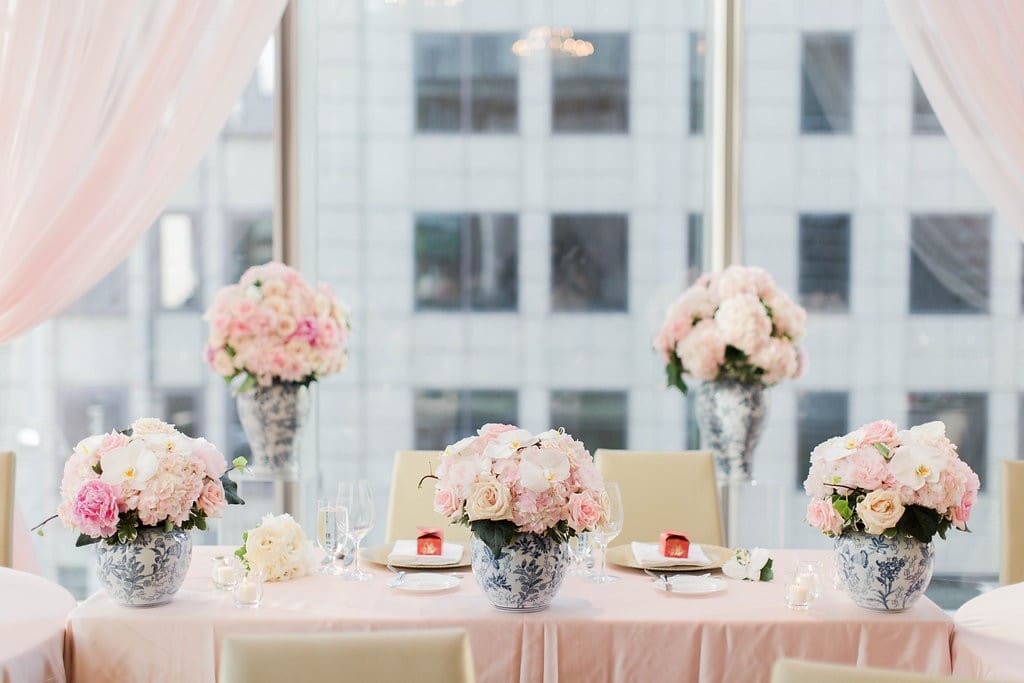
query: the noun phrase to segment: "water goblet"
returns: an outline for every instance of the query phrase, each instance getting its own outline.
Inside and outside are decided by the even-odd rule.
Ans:
[[[363,570],[361,566],[360,550],[363,539],[373,529],[375,510],[372,488],[367,480],[359,480],[354,482],[344,482],[339,485],[338,504],[347,510],[348,522],[347,534],[354,542],[355,546],[354,550],[355,560],[354,567],[342,575],[346,580],[361,581],[367,581],[373,578],[373,574]]]
[[[347,528],[347,509],[339,505],[336,499],[320,499],[317,503],[317,523],[316,544],[325,555],[321,564],[320,573],[327,574],[336,574],[335,560],[337,548],[344,533]]]
[[[606,518],[591,533],[594,541],[599,545],[601,552],[600,572],[590,577],[591,581],[602,584],[620,581],[621,577],[609,575],[607,571],[607,549],[610,542],[619,535],[622,529],[624,517],[621,493],[618,484],[613,482],[606,482],[605,487],[608,503],[608,508]]]

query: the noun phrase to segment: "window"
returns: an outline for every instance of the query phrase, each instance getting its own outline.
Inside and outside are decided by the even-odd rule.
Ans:
[[[576,38],[593,43],[593,53],[586,57],[571,56],[561,51],[552,53],[552,131],[559,133],[592,132],[626,133],[629,129],[630,40],[627,34],[588,34]]]
[[[703,134],[705,106],[704,100],[706,59],[706,39],[703,32],[690,32],[689,37],[689,133],[694,134]]]
[[[254,73],[229,117],[224,130],[225,135],[246,135],[256,137],[270,137],[273,131],[276,54],[276,43],[272,37],[263,49]]]
[[[64,587],[74,596],[76,600],[84,600],[89,597],[90,589],[90,571],[84,566],[77,566],[59,565],[57,568],[57,582]]]
[[[550,425],[554,428],[563,428],[583,443],[592,454],[599,448],[620,449],[625,448],[627,443],[627,396],[625,391],[578,391],[560,390],[551,392],[550,402],[551,408]]]
[[[686,280],[688,284],[692,284],[704,270],[704,236],[703,215],[698,213],[690,213],[687,217],[687,239]]]
[[[801,490],[809,472],[811,453],[816,446],[829,438],[847,433],[850,429],[848,417],[849,407],[849,397],[847,392],[827,391],[800,391],[797,396],[798,404],[796,471],[796,486]]]
[[[126,262],[118,266],[85,294],[69,306],[61,315],[84,316],[115,315],[125,316],[128,311],[128,268]]]
[[[510,49],[516,38],[513,34],[470,34],[423,33],[415,35],[416,128],[422,132],[515,132],[518,125],[518,64]]]
[[[198,391],[178,390],[165,390],[158,393],[158,405],[159,415],[166,421],[176,426],[179,431],[193,438],[205,436],[201,398]]]
[[[442,450],[448,445],[476,431],[483,424],[492,423],[518,424],[517,392],[510,390],[455,390],[423,389],[416,392],[414,402],[415,438],[416,449],[425,450]]]
[[[852,73],[852,38],[849,34],[809,33],[803,35],[803,47],[801,69],[801,132],[806,133],[827,134],[850,133],[852,129],[853,82]]]
[[[156,307],[163,310],[198,310],[202,308],[201,295],[199,287],[200,277],[199,252],[196,228],[193,217],[185,213],[165,212],[158,220],[151,234],[154,247],[151,268]]]
[[[551,233],[551,308],[555,311],[627,311],[628,251],[628,232],[626,215],[564,214],[553,216]]]
[[[518,229],[516,216],[509,214],[421,214],[416,217],[415,236],[415,297],[417,309],[515,310],[518,296]]]
[[[987,215],[913,215],[911,223],[910,284],[910,313],[986,313],[989,307],[990,265],[990,220]]]
[[[799,295],[801,304],[810,309],[820,311],[846,311],[849,306],[850,272],[850,214],[801,214],[799,220]]]
[[[915,134],[942,134],[943,130],[917,77],[912,75],[912,129]]]
[[[974,392],[910,392],[908,396],[907,420],[910,425],[916,425],[935,420],[941,420],[946,424],[947,435],[952,442],[958,446],[959,455],[978,475],[982,483],[982,489],[986,488],[987,474],[988,398],[986,393]]]
[[[71,448],[88,435],[107,432],[113,429],[124,429],[130,425],[127,407],[127,392],[124,388],[114,387],[88,387],[81,386],[64,388],[60,391],[59,422],[64,449],[68,454]]]
[[[230,263],[228,267],[229,281],[237,281],[249,267],[272,260],[274,254],[273,245],[273,220],[270,212],[236,216],[231,219],[230,242],[227,254]]]

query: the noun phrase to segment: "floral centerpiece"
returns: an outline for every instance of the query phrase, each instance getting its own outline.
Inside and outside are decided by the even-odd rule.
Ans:
[[[766,410],[763,388],[801,375],[804,363],[798,344],[804,333],[806,312],[777,287],[771,275],[761,268],[733,265],[718,273],[705,273],[670,306],[654,344],[664,358],[668,384],[687,393],[686,377],[703,382],[697,392],[696,415],[704,439],[715,455],[717,472],[721,478],[744,480],[750,477],[750,460],[760,434]]]
[[[565,543],[576,534],[590,531],[603,523],[608,506],[602,478],[583,444],[561,430],[550,430],[536,435],[512,425],[486,424],[477,433],[445,448],[436,473],[435,510],[452,522],[467,526],[473,531],[472,562],[476,578],[493,605],[505,610],[530,611],[546,608],[561,584],[569,560]]]
[[[872,609],[891,611],[909,608],[920,596],[930,581],[934,559],[933,536],[943,538],[951,527],[965,532],[980,486],[979,478],[959,456],[955,445],[947,438],[944,423],[936,421],[899,431],[893,422],[880,420],[866,425],[846,435],[829,439],[814,449],[804,489],[811,498],[807,511],[807,522],[835,540],[839,570],[848,593],[859,605]]]
[[[188,568],[191,549],[190,529],[206,530],[208,519],[221,517],[228,504],[242,504],[223,455],[214,445],[202,438],[191,438],[158,419],[147,418],[136,421],[127,431],[90,436],[77,444],[65,465],[61,489],[61,502],[57,514],[66,527],[79,531],[77,546],[97,544],[98,572],[101,583],[116,600],[127,605],[149,605],[169,601],[180,587]],[[246,465],[243,457],[232,464],[239,469]]]
[[[297,271],[280,263],[273,262],[249,268],[236,283],[219,291],[206,315],[210,330],[205,356],[209,366],[236,390],[239,416],[253,451],[255,468],[259,473],[297,475],[297,459],[295,450],[308,407],[307,386],[321,378],[345,370],[347,359],[347,343],[350,326],[348,313],[324,283],[313,289]]]
[[[274,515],[268,514],[262,520],[259,526],[243,533],[243,545],[234,553],[248,570],[260,572],[266,581],[283,581],[303,577],[317,567],[318,559],[312,543],[300,526],[289,514]]]

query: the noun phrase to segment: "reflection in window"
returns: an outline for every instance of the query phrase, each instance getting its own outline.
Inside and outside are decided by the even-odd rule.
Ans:
[[[416,217],[415,254],[416,281],[415,288],[416,306],[420,309],[516,310],[518,294],[518,220],[514,214],[421,214]]]
[[[852,39],[849,34],[827,33],[810,33],[804,35],[801,69],[801,131],[805,133],[849,133],[852,129],[853,80],[852,75]]]
[[[912,75],[912,104],[913,110],[912,129],[915,134],[942,134],[943,130],[917,77]]]
[[[480,132],[514,132],[518,125],[518,63],[510,49],[516,38],[513,34],[420,33],[414,37],[417,130],[427,132],[475,131]]]
[[[694,134],[703,134],[705,107],[704,99],[705,89],[705,54],[707,45],[704,32],[693,31],[689,35],[689,133]]]
[[[627,396],[625,391],[562,391],[552,391],[550,401],[550,421],[552,428],[563,428],[583,443],[592,454],[599,448],[619,449],[627,447]]]
[[[983,215],[930,214],[913,216],[911,226],[910,313],[984,313],[988,311],[990,280],[990,217]]]
[[[551,308],[555,311],[627,311],[628,247],[627,216],[619,214],[566,214],[553,216],[551,235]]]
[[[801,304],[810,309],[820,311],[846,311],[849,305],[850,271],[850,214],[801,214],[799,226],[799,272],[798,285]]]
[[[560,132],[629,132],[629,36],[625,34],[587,34],[576,38],[592,42],[594,53],[585,57],[570,56],[562,52],[552,52],[552,131]]]
[[[155,291],[159,308],[166,310],[197,310],[201,308],[199,283],[200,277],[198,258],[197,230],[190,215],[182,213],[166,212],[159,218],[153,235],[155,251],[152,273],[156,280]]]
[[[127,428],[130,422],[127,410],[127,390],[122,387],[73,387],[59,390],[59,421],[61,438],[67,452],[82,439],[91,435]]]
[[[796,469],[796,485],[800,489],[808,475],[810,464],[810,454],[817,445],[832,437],[842,435],[849,431],[848,416],[849,397],[847,392],[829,391],[799,391],[798,396],[798,407]]]
[[[687,217],[687,247],[686,278],[687,284],[692,284],[704,270],[704,242],[703,215],[699,213],[690,213]]]
[[[86,293],[65,309],[62,315],[126,315],[128,311],[128,291],[129,281],[127,260],[123,262],[96,284]]]
[[[230,264],[227,270],[231,282],[236,282],[249,267],[265,263],[273,259],[273,220],[270,212],[245,216],[237,216],[231,219],[231,243],[228,250]]]
[[[976,392],[913,392],[908,394],[908,425],[919,425],[930,421],[939,420],[945,423],[947,435],[952,442],[958,446],[959,455],[978,475],[984,488],[987,477],[987,463],[988,397],[986,393]]]
[[[160,417],[169,423],[175,425],[177,429],[188,436],[195,438],[204,436],[200,395],[199,389],[195,391],[183,390],[164,390],[159,393],[157,402]]]
[[[513,390],[459,390],[423,389],[417,391],[414,398],[415,448],[423,450],[440,450],[462,438],[475,433],[481,425],[492,422],[497,423],[514,424],[518,423],[518,401],[517,392]]]

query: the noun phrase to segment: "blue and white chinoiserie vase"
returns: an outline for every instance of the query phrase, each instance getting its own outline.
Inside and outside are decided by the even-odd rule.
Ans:
[[[743,383],[735,381],[708,381],[696,386],[695,416],[700,430],[703,446],[712,451],[719,482],[748,482],[751,478],[753,453],[759,440],[767,412],[767,398],[764,385],[759,383]]]
[[[535,612],[547,608],[555,596],[571,563],[569,550],[566,544],[556,542],[544,536],[525,533],[518,535],[495,557],[490,548],[474,535],[471,542],[471,559],[474,576],[485,594],[494,607],[501,610],[516,612]]]
[[[189,532],[178,530],[169,532],[155,528],[141,528],[134,542],[110,545],[101,540],[96,546],[97,573],[100,583],[118,604],[130,607],[144,607],[160,605],[170,602],[181,587],[187,575],[191,558],[192,540]]]
[[[890,538],[883,535],[873,535],[858,531],[845,533],[835,540],[836,566],[842,587],[858,606],[875,611],[896,612],[911,608],[924,593],[932,577],[934,561],[934,545],[900,534]]]
[[[258,387],[238,395],[237,404],[239,417],[252,451],[252,467],[256,476],[286,479],[297,479],[299,474],[299,458],[298,449],[310,404],[309,391],[306,387],[297,383],[275,383],[266,387]]]

